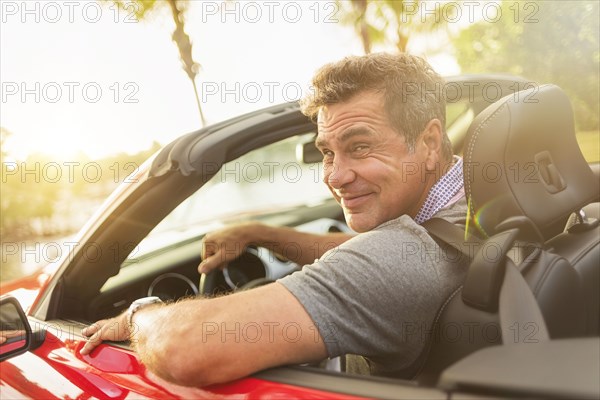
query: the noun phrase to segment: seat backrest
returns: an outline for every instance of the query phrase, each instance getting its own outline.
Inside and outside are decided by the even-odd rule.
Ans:
[[[553,252],[561,255],[571,263],[581,278],[586,312],[585,333],[590,336],[600,336],[600,330],[600,223],[600,202],[595,202],[583,208],[583,214],[587,220],[576,222],[559,235],[549,240],[546,244]]]
[[[572,110],[567,97],[561,89],[553,85],[545,85],[510,95],[493,104],[477,116],[470,127],[464,152],[465,190],[469,202],[470,224],[476,226],[482,239],[518,226],[520,232],[519,241],[507,262],[515,262],[531,289],[540,307],[551,338],[584,336],[598,329],[598,311],[599,231],[592,221],[582,221],[568,231],[563,232],[570,215],[599,198],[598,183],[582,155],[575,138]],[[480,288],[483,284],[494,287],[473,272],[482,270],[471,264],[465,284],[454,293],[439,311],[430,341],[420,360],[422,364],[415,377],[420,383],[432,384],[446,367],[475,350],[501,342],[496,298]],[[515,341],[522,342],[535,338],[535,326],[515,327]],[[503,278],[486,276],[487,280]]]
[[[562,232],[570,215],[590,203],[598,201],[598,182],[582,154],[576,140],[572,109],[566,94],[555,85],[543,85],[507,96],[490,106],[476,117],[470,127],[464,153],[465,189],[470,201],[470,210],[473,220],[484,233],[490,235],[496,231],[496,226],[511,216],[527,216],[546,241]]]
[[[524,275],[536,296],[546,320],[552,337],[567,337],[582,333],[598,335],[599,324],[600,232],[598,224],[598,201],[600,197],[600,183],[585,160],[576,141],[572,108],[567,95],[556,85],[544,85],[508,96],[489,107],[477,117],[471,126],[465,153],[465,188],[470,200],[470,212],[476,225],[486,234],[496,233],[499,224],[510,217],[525,216],[530,220],[529,233],[523,240],[536,243],[538,248],[521,266]],[[588,213],[588,219],[582,218],[564,231],[572,214],[579,214],[582,208]],[[573,290],[581,290],[580,294],[572,297]],[[565,262],[574,268],[575,274],[566,266]],[[564,259],[558,263],[556,256],[560,256]],[[577,276],[581,286],[576,287]],[[579,321],[582,317],[584,328]]]

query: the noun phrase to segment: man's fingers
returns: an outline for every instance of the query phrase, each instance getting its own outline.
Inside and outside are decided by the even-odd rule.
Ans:
[[[101,334],[101,330],[94,334],[90,337],[89,337],[87,341],[83,347],[80,351],[81,356],[82,355],[86,355],[90,353],[96,347],[102,342]]]
[[[88,337],[87,341],[83,347],[80,351],[80,355],[86,355],[90,353],[96,347],[102,342],[102,327],[106,324],[107,320],[101,320],[83,329],[82,330],[82,335]]]
[[[119,319],[110,319],[108,320],[102,320],[95,323],[82,330],[82,334],[88,338],[86,343],[80,352],[83,355],[87,355],[104,340],[109,340],[116,341],[125,340],[127,335],[119,325]]]
[[[208,235],[205,235],[201,243],[201,258],[206,259],[212,256],[216,253],[217,253],[219,249],[219,245],[214,241],[208,238]]]
[[[25,338],[25,331],[23,330],[9,330],[7,331],[0,331],[0,344],[2,344],[7,341],[11,338],[17,337],[21,337]]]
[[[218,252],[218,246],[214,243],[209,240],[206,234],[202,241],[201,250],[201,256],[202,260],[198,267],[199,273],[207,273],[213,270],[218,266],[218,262],[216,256]]]
[[[1,331],[0,334],[0,338],[4,338],[4,339],[21,336],[25,336],[25,331],[23,330],[10,330],[6,331]]]
[[[81,330],[83,336],[89,337],[93,335],[101,329],[102,327],[106,322],[106,320],[100,320],[89,326]]]
[[[217,253],[211,256],[206,258],[199,264],[198,271],[201,273],[208,273],[220,266],[223,263],[221,259],[220,252],[217,252]]]

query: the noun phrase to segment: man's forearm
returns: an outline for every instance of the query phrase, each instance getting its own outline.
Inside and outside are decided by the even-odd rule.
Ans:
[[[311,264],[316,259],[320,258],[323,254],[350,239],[353,236],[345,233],[338,233],[318,234],[303,232],[287,227],[276,227],[265,225],[261,225],[257,228],[256,237],[259,239],[252,243],[271,250],[287,259],[302,265]]]
[[[244,249],[251,244],[267,248],[279,254],[285,258],[302,265],[313,263],[315,259],[322,257],[327,251],[335,248],[353,236],[343,233],[318,234],[301,232],[291,228],[270,226],[255,222],[237,224],[205,235],[202,244],[202,260],[199,266],[199,272],[207,273],[217,268],[222,268],[229,262],[240,256]]]
[[[185,386],[202,386],[230,381],[263,369],[278,365],[317,361],[327,356],[323,340],[307,313],[294,296],[281,285],[275,283],[264,287],[212,299],[190,299],[166,306],[158,306],[142,310],[133,317],[134,330],[131,339],[142,362],[148,369],[163,379]]]

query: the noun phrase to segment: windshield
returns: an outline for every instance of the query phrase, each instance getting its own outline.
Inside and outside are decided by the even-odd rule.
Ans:
[[[196,237],[231,222],[254,218],[297,207],[317,205],[331,199],[331,195],[322,180],[322,163],[306,164],[296,155],[297,147],[310,140],[314,139],[315,133],[311,132],[286,139],[250,152],[224,165],[215,176],[194,194],[184,201],[159,223],[139,245],[129,258],[136,258],[151,251],[188,239]]]

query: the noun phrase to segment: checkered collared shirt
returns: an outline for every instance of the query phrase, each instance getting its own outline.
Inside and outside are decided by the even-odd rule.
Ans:
[[[456,202],[464,195],[463,182],[463,162],[462,157],[454,156],[455,163],[446,174],[442,176],[438,182],[436,182],[429,192],[427,199],[414,219],[419,225],[431,218],[441,209]]]

